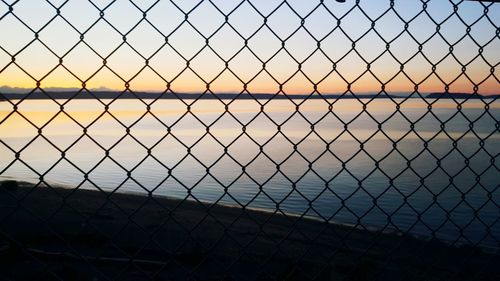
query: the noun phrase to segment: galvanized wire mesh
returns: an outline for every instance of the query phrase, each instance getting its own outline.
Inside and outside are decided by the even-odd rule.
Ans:
[[[279,1],[264,11],[260,1],[236,1],[230,4],[210,0],[188,3],[183,1],[88,1],[90,9],[95,20],[85,29],[78,28],[65,11],[74,1],[41,1],[49,7],[46,21],[37,27],[16,12],[18,7],[31,1],[1,1],[0,23],[12,20],[30,35],[31,39],[14,49],[0,45],[1,56],[9,58],[0,67],[0,77],[11,69],[18,69],[34,87],[19,98],[6,91],[1,93],[11,108],[0,121],[0,126],[16,116],[30,124],[38,133],[20,147],[15,147],[0,136],[0,145],[15,157],[1,169],[0,176],[21,164],[40,178],[22,194],[13,191],[19,184],[3,182],[3,191],[9,198],[1,201],[7,212],[2,216],[1,237],[6,241],[5,260],[12,260],[12,251],[24,257],[19,259],[47,274],[47,279],[77,279],[71,271],[52,266],[54,260],[76,260],[88,268],[93,280],[126,278],[141,280],[231,280],[235,279],[263,280],[390,280],[391,267],[401,264],[401,252],[411,249],[416,262],[409,262],[408,280],[476,280],[494,280],[489,271],[497,260],[499,238],[493,230],[500,219],[498,196],[500,181],[496,180],[492,188],[484,186],[484,173],[500,175],[497,163],[498,151],[487,149],[486,142],[498,143],[499,123],[494,111],[498,98],[480,95],[482,86],[489,84],[498,89],[499,7],[486,1],[412,1],[420,9],[408,16],[401,1],[382,1],[385,8],[376,15],[367,9],[362,1],[310,1],[306,10],[296,1]],[[447,252],[430,260],[428,254],[435,245],[440,227],[429,226],[421,217],[425,214],[408,203],[412,195],[400,191],[396,178],[409,171],[419,183],[418,189],[427,191],[433,199],[429,207],[436,206],[446,214],[447,221],[458,228],[459,235],[445,241],[453,245],[479,246],[488,238],[494,246],[486,258],[472,250],[458,262]],[[462,233],[472,222],[462,225],[452,217],[453,210],[442,206],[439,199],[444,190],[436,191],[425,181],[437,171],[450,180],[446,188],[461,196],[460,204],[468,204],[467,195],[474,190],[484,190],[486,204],[493,204],[497,211],[492,222],[483,222],[480,208],[474,207],[474,218],[485,230],[484,238],[473,241]],[[61,245],[42,251],[11,231],[12,222],[21,213],[40,224]],[[416,212],[416,223],[423,224],[432,239],[408,248],[406,238],[387,238],[383,232],[390,229],[404,235],[412,233],[391,220],[404,205]],[[306,218],[312,213],[322,222],[335,221],[338,211],[326,216],[315,210],[315,201],[326,192],[339,200],[339,208],[355,216],[352,229],[335,229],[329,224],[314,224]],[[204,178],[212,178],[220,187],[220,199],[227,195],[240,209],[231,219],[223,218],[217,206],[204,203],[195,194]],[[43,132],[61,114],[81,130],[81,136],[63,148]],[[37,139],[42,139],[60,154],[58,160],[41,171],[33,167],[23,156]],[[83,176],[83,182],[63,192],[45,177],[62,162],[67,162]],[[19,109],[26,101],[42,95],[58,108],[44,124],[39,124]],[[41,44],[49,57],[58,61],[40,75],[31,73],[30,64],[20,63],[19,59],[33,44]],[[84,138],[89,139],[104,156],[87,170],[66,155]],[[97,101],[103,111],[88,123],[82,123],[66,109],[69,103],[83,96]],[[110,117],[123,128],[124,134],[108,147],[88,131],[105,116]],[[45,81],[62,69],[79,83],[79,89],[62,99],[44,86]],[[126,175],[109,193],[91,179],[104,161],[110,161]],[[66,33],[79,38],[62,52],[42,36],[55,20],[66,23]],[[127,138],[131,138],[147,152],[131,167],[114,158],[113,151]],[[102,63],[83,76],[65,63],[83,45]],[[162,137],[152,144],[145,144],[134,133],[134,126],[150,116],[162,125]],[[144,109],[140,117],[128,125],[110,108],[124,97],[140,102]],[[452,114],[445,120],[433,113],[440,98],[427,98],[425,86],[433,80],[453,103]],[[147,186],[132,174],[151,158],[164,169],[163,181],[154,186]],[[173,165],[164,164],[154,149],[167,138],[172,138],[188,152]],[[154,105],[164,98],[182,103],[187,111],[169,125],[155,113]],[[155,196],[155,192],[168,179],[182,186],[188,195],[173,205]],[[101,71],[107,71],[123,85],[119,92],[104,94],[88,86]],[[154,63],[158,54],[167,47],[183,65],[172,76],[162,72]],[[120,205],[120,193],[128,180],[134,182],[146,196],[131,209]],[[324,187],[318,197],[310,199],[296,187],[308,172],[315,173]],[[257,195],[244,202],[230,194],[235,183],[242,176],[248,177],[257,187]],[[234,182],[224,183],[212,170],[225,157],[229,157],[241,172]],[[188,157],[206,170],[203,177],[192,184],[175,173]],[[134,73],[124,74],[117,66],[110,63],[124,47],[131,50],[139,65]],[[108,15],[115,5],[131,5],[137,13],[126,28],[118,27]],[[160,94],[148,94],[131,86],[146,72],[152,73],[164,86]],[[46,214],[37,213],[29,194],[44,192],[55,195],[57,208]],[[144,26],[163,42],[147,51],[139,49],[133,39],[138,26]],[[208,96],[225,108],[213,121],[200,118],[194,108]],[[433,271],[441,259],[453,260],[457,265],[476,264],[478,270],[462,277],[460,270],[440,275]],[[82,225],[74,229],[73,236],[61,232],[55,222],[63,211],[76,213],[82,220]],[[117,46],[96,46],[88,39],[96,27],[102,25],[109,29],[109,35],[121,38]],[[97,240],[104,239],[114,254],[88,252],[77,239],[88,232]],[[212,129],[227,118],[231,119],[240,132],[230,143],[220,141]],[[203,152],[196,151],[197,144],[210,137],[223,153],[209,165],[201,159]],[[112,207],[124,215],[117,231],[110,231],[103,225],[93,221]],[[275,120],[265,107],[277,99],[290,102],[295,109],[284,120]],[[205,130],[188,143],[174,131],[188,117]],[[241,162],[231,148],[241,138],[249,139],[258,150],[247,162]],[[333,183],[341,172],[347,173],[358,185],[347,198],[338,195]],[[99,191],[91,211],[71,198],[86,184]],[[148,16],[166,2],[171,10],[163,10],[167,17],[173,12],[179,17],[170,29],[162,27]],[[313,168],[323,155],[332,156],[339,164],[339,170],[326,179]],[[229,108],[240,99],[251,100],[257,107],[248,120],[241,120]],[[293,216],[281,207],[293,191],[305,201],[307,211]],[[274,165],[268,180],[261,181],[248,169],[261,156]],[[385,155],[373,156],[367,146],[377,135],[383,135],[393,146]],[[176,216],[188,200],[195,201],[204,215],[195,222]],[[261,117],[275,128],[264,142],[259,141],[249,128]],[[278,136],[293,148],[283,159],[277,160],[266,148]],[[336,104],[346,98],[356,101],[360,108],[348,121],[336,112]],[[347,158],[340,157],[334,148],[346,134],[355,142],[357,152]],[[280,199],[269,195],[270,178],[283,177],[290,194]],[[367,194],[373,205],[362,215],[354,211],[349,198],[358,193]],[[300,145],[311,135],[319,139],[323,148],[319,156],[312,158],[305,154]],[[175,37],[185,33],[187,28],[202,44],[189,52],[180,48]],[[376,118],[370,108],[380,98],[387,99],[395,108],[385,119]],[[323,102],[328,109],[313,121],[302,109],[311,98]],[[336,119],[341,130],[339,135],[329,138],[318,132],[318,125],[328,118]],[[186,97],[178,83],[186,72],[194,74],[198,94]],[[140,215],[152,205],[163,212],[162,220],[151,230]],[[369,178],[372,173],[382,173],[390,184],[385,191],[372,195]],[[403,203],[393,210],[384,209],[379,202],[389,190],[401,194]],[[402,107],[413,99],[421,101],[427,109],[418,119],[407,116]],[[267,216],[249,210],[259,194],[276,206]],[[371,170],[362,178],[349,165],[359,153],[367,157]],[[217,26],[213,30],[200,25],[200,11],[207,7],[219,16]],[[291,177],[283,167],[293,157],[298,157],[307,170],[298,178]],[[307,135],[293,139],[285,128],[293,118],[299,118],[307,129]],[[365,138],[361,138],[350,129],[361,116],[367,117],[373,128]],[[387,170],[383,160],[395,153],[407,163],[397,175]],[[209,51],[223,68],[208,66],[212,74],[200,70],[196,60]],[[410,156],[398,146],[411,133],[423,144]],[[374,231],[363,221],[371,210],[379,211],[387,220]],[[405,132],[396,138],[383,130],[394,119],[405,120]],[[279,47],[269,48],[267,57],[252,43],[263,33]],[[217,83],[229,74],[238,91],[224,95],[217,91]],[[417,129],[422,120],[429,117],[439,123],[439,128],[428,137]],[[235,64],[249,63],[238,59],[245,52],[259,68],[255,72],[239,73]],[[215,44],[224,29],[235,37],[221,39],[242,42],[228,55],[225,45]],[[462,191],[453,180],[465,171],[475,178],[470,190]],[[253,85],[264,75],[268,78],[274,91],[266,95],[258,94]],[[414,160],[425,154],[431,156],[430,170],[424,174],[414,169]],[[440,156],[431,148],[433,141],[444,133],[451,143]],[[457,173],[451,173],[444,163],[449,156],[456,153],[464,164]],[[343,89],[337,96],[324,91],[323,84],[334,75]],[[467,129],[456,136],[447,131],[454,118],[466,119]],[[459,143],[471,134],[480,145],[470,153],[462,153]],[[285,56],[294,68],[287,74],[273,72],[272,64],[281,63],[280,56]],[[243,221],[257,228],[247,241],[234,231]],[[482,13],[472,20],[464,18],[461,12],[467,4],[482,8]],[[472,118],[461,109],[472,100],[481,103],[480,114]],[[397,79],[404,79],[408,94],[395,97],[390,90]],[[251,28],[239,26],[234,20],[242,10],[250,11]],[[459,83],[469,84],[470,95],[459,97],[447,94]],[[221,231],[208,246],[199,241],[207,227]],[[363,67],[358,74],[348,73],[345,68],[349,57],[355,57]],[[322,75],[313,77],[310,64],[319,60],[330,67]],[[475,126],[481,118],[488,118],[492,125],[486,134],[477,134]],[[285,16],[297,24],[284,33],[274,24]],[[328,32],[319,35],[312,23],[319,13],[328,20],[318,24],[328,27]],[[293,41],[308,38],[306,44],[314,46],[300,53],[292,47]],[[460,25],[461,34],[452,38],[441,30],[450,25]],[[430,72],[418,75],[410,70],[419,58]],[[389,36],[378,27],[387,19],[398,29]],[[479,171],[470,166],[479,153],[488,165]],[[465,60],[456,51],[465,40],[472,46]],[[377,86],[371,95],[364,95],[359,85],[369,81]],[[293,83],[298,76],[304,88],[299,99],[293,94]],[[286,225],[284,233],[271,229],[281,215]],[[266,238],[264,256],[258,256],[252,248]],[[442,56],[425,49],[439,39]],[[120,238],[133,239],[135,235],[146,240],[132,247]],[[447,13],[436,16],[432,6],[445,3]],[[422,19],[432,27],[422,39],[415,34],[418,28],[427,28]],[[370,233],[368,241],[355,243],[349,242],[365,232]],[[307,241],[305,248],[287,246],[289,240]],[[355,13],[360,23],[356,28],[345,24]],[[411,42],[412,48],[400,51],[402,38]],[[244,264],[259,264],[258,268],[247,273]],[[477,76],[473,70],[477,63],[486,74]],[[182,239],[162,235],[168,228]],[[349,266],[339,262],[348,251]],[[100,264],[118,264],[118,272]],[[374,49],[369,52],[361,47],[366,41]],[[220,251],[236,251],[235,255],[221,256]],[[285,268],[275,265],[287,256]],[[487,41],[477,39],[477,33],[486,34]],[[173,239],[178,245],[167,245],[164,239]],[[232,277],[233,271],[243,272],[244,276]],[[387,75],[383,67],[397,69]],[[329,273],[333,268],[340,272],[337,277]],[[324,239],[335,239],[335,248]],[[5,277],[16,280],[15,273]],[[378,260],[373,270],[372,259]],[[392,65],[384,65],[388,58]]]

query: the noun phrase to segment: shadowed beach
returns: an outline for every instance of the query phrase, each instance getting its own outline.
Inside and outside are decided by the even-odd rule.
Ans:
[[[90,281],[308,281],[500,281],[500,78],[498,70],[500,63],[500,0],[443,0],[225,1],[136,0],[120,1],[0,1],[0,281],[51,280]]]
[[[194,201],[66,188],[55,188],[14,181],[5,181],[0,184],[0,268],[8,280],[51,280],[58,278],[65,280],[148,280],[146,276],[158,280],[300,280],[307,278],[322,280],[440,280],[451,277],[455,280],[493,280],[500,275],[500,269],[491,265],[499,263],[498,256],[470,246],[450,246],[438,241],[421,239],[404,235],[357,228],[271,212],[216,205]]]

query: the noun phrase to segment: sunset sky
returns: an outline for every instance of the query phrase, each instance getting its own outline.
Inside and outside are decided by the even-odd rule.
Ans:
[[[13,5],[11,14],[8,4],[16,1],[0,2],[0,86],[20,87],[34,89],[37,80],[41,80],[41,87],[80,87],[85,80],[88,89],[102,87],[123,91],[126,80],[130,82],[130,89],[138,91],[164,91],[168,81],[175,92],[203,92],[208,82],[213,92],[241,92],[244,82],[251,93],[277,92],[281,82],[286,93],[311,93],[315,82],[320,93],[336,93],[346,91],[349,82],[354,93],[379,92],[382,85],[368,72],[356,80],[368,67],[359,55],[370,63],[370,69],[386,86],[387,92],[411,92],[415,86],[402,72],[389,82],[400,70],[400,64],[387,52],[374,62],[375,58],[385,51],[386,44],[379,36],[390,42],[390,52],[401,62],[406,62],[404,71],[419,87],[420,92],[444,91],[445,85],[438,77],[450,84],[450,92],[473,92],[473,83],[479,84],[479,94],[499,93],[499,82],[490,72],[498,73],[500,42],[495,26],[500,25],[500,5],[465,1],[431,0],[425,11],[408,24],[408,32],[394,39],[404,28],[403,20],[408,21],[423,10],[421,0],[395,1],[394,9],[384,14],[390,7],[390,1],[361,1],[357,7],[354,0],[339,3],[333,0],[319,1],[288,0],[289,6],[281,1],[259,0],[241,2],[217,0],[203,1],[193,10],[199,1],[172,1],[160,1],[151,8],[156,1],[132,1],[120,0],[106,8],[111,1],[83,1],[71,0],[60,9],[60,14],[44,0],[22,0]],[[430,17],[439,24],[453,12],[453,3],[458,3],[458,13],[440,25],[440,34],[436,34],[436,25]],[[359,39],[371,26],[370,18],[375,21],[375,29]],[[352,43],[347,36],[356,42],[356,51],[342,57],[351,50]],[[489,42],[482,52],[482,57],[476,57],[480,49],[473,40],[481,46]],[[423,44],[423,53],[412,57],[419,50],[417,41]],[[432,71],[432,63],[438,63],[436,73],[426,78]],[[65,1],[53,0],[52,4],[57,8]],[[248,39],[248,46],[235,56],[244,45],[244,38]],[[487,17],[483,17],[484,5],[489,5]],[[262,62],[266,62],[266,69],[274,78],[262,70]],[[472,24],[469,36],[464,36],[468,25]],[[452,55],[445,40],[454,45]],[[228,14],[228,24],[224,24],[223,13]],[[339,29],[333,15],[341,19]],[[99,9],[104,9],[104,18],[99,17]],[[336,63],[336,71],[330,73],[333,69],[331,60]],[[466,66],[466,76],[462,74],[462,64]],[[230,71],[226,69],[223,60],[227,60]],[[303,72],[296,73],[300,62]],[[60,65],[58,55],[67,69]],[[145,67],[145,59],[149,60],[149,67]],[[280,49],[284,40],[286,50]],[[108,63],[103,68],[103,57]],[[81,42],[79,32],[85,35]],[[35,31],[40,35],[35,41]],[[301,28],[301,18],[305,19]],[[316,46],[321,42],[321,50]]]

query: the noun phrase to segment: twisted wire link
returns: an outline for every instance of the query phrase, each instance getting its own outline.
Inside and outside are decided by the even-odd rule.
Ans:
[[[13,68],[22,72],[36,86],[20,99],[4,99],[12,108],[0,121],[0,126],[17,116],[37,131],[36,135],[18,149],[0,137],[0,146],[14,154],[14,159],[0,170],[0,176],[17,165],[22,165],[38,177],[38,182],[23,196],[10,195],[17,207],[2,217],[2,221],[12,218],[19,209],[26,210],[92,269],[94,273],[107,280],[118,279],[132,268],[152,280],[164,273],[170,265],[183,267],[174,255],[195,240],[195,234],[209,221],[224,231],[211,246],[201,245],[204,257],[186,276],[195,279],[205,262],[209,262],[227,238],[237,245],[238,256],[230,262],[216,261],[225,273],[237,268],[238,263],[249,259],[261,265],[259,276],[270,276],[266,266],[279,256],[288,256],[284,244],[290,239],[301,239],[311,244],[327,237],[337,238],[343,249],[333,248],[321,258],[327,260],[345,251],[351,251],[361,260],[373,250],[386,246],[380,238],[385,231],[393,230],[399,233],[410,233],[417,227],[424,227],[434,241],[447,223],[459,229],[459,235],[447,241],[451,245],[479,246],[488,238],[500,242],[491,229],[500,222],[500,216],[492,223],[484,220],[479,214],[488,203],[500,207],[493,196],[500,188],[500,183],[492,190],[481,180],[490,169],[498,174],[498,152],[490,151],[485,144],[498,136],[500,125],[492,110],[499,97],[485,98],[478,90],[490,80],[500,84],[497,70],[500,60],[494,61],[484,54],[500,39],[498,8],[492,1],[476,1],[484,13],[471,22],[458,12],[467,1],[444,1],[453,11],[437,19],[433,12],[430,0],[419,0],[421,9],[409,17],[403,15],[394,0],[387,0],[388,6],[376,16],[366,9],[362,1],[342,1],[347,8],[343,14],[335,11],[330,1],[318,0],[305,13],[291,0],[280,1],[265,11],[257,0],[240,0],[226,10],[215,0],[194,1],[189,8],[182,1],[158,0],[146,4],[136,0],[102,2],[94,0],[87,1],[97,16],[87,28],[79,29],[64,10],[74,1],[42,1],[50,7],[47,21],[37,28],[17,14],[15,9],[26,1],[0,0],[4,12],[0,17],[0,23],[10,17],[31,34],[30,40],[18,50],[13,51],[0,44],[0,53],[11,60],[0,66],[0,75]],[[110,240],[111,246],[128,260],[120,274],[111,278],[102,272],[82,253],[50,226],[50,222],[65,206],[70,208],[86,222],[76,235],[80,235],[91,229]],[[115,237],[125,233],[128,227],[137,227],[147,238],[135,252],[128,251],[93,223],[93,219],[111,206],[127,216],[128,221],[115,232]],[[463,79],[472,85],[473,93],[463,99],[449,97],[456,107],[445,119],[434,112],[440,100],[425,98],[425,85],[435,79],[447,93]],[[29,195],[42,186],[47,187],[64,202],[47,217],[41,218],[24,205]],[[58,117],[67,117],[82,133],[64,148],[43,133]],[[38,140],[43,140],[61,156],[44,171],[35,169],[23,156]],[[84,177],[70,193],[61,193],[46,177],[62,163],[68,164]],[[43,87],[47,79],[62,69],[79,83],[79,89],[63,101]],[[38,76],[18,59],[37,43],[58,62]],[[20,109],[25,101],[44,94],[57,108],[43,124],[38,124]],[[89,184],[106,199],[90,214],[86,214],[68,204],[72,195]],[[78,39],[63,52],[58,51],[42,37],[55,21],[62,21]],[[67,155],[84,140],[89,140],[104,155],[87,170],[81,167]],[[83,94],[98,103],[102,111],[85,124],[66,108]],[[125,210],[113,197],[132,181],[148,196],[134,211]],[[111,191],[105,190],[91,178],[108,160],[126,175]],[[110,99],[103,99],[88,85],[104,72],[108,72],[123,85],[120,91]],[[186,195],[174,207],[167,207],[153,194],[170,180],[185,189]],[[124,133],[109,145],[104,145],[90,131],[105,118],[110,118]],[[66,62],[82,46],[101,62],[84,76]],[[163,2],[169,3],[180,18],[170,30],[161,29],[149,16]],[[322,268],[312,273],[301,262],[314,251],[312,247],[287,260],[305,279],[318,280],[332,265],[326,261]],[[153,204],[167,213],[165,219],[152,231],[133,218],[149,204]],[[128,124],[112,109],[123,97],[133,97],[145,110]],[[135,261],[152,245],[170,257],[152,274]],[[160,117],[153,108],[165,97],[182,104],[187,110],[169,124]],[[131,86],[146,73],[152,73],[165,87],[153,98],[144,98],[143,93]],[[133,130],[149,117],[164,128],[160,137],[151,144],[145,144]],[[168,138],[173,140],[187,152],[172,165],[166,165],[155,152]],[[156,235],[172,222],[181,229],[186,238],[172,250],[164,248]],[[128,138],[144,152],[131,168],[112,155]],[[118,27],[107,15],[118,4],[130,5],[139,16],[126,28]],[[192,226],[173,216],[188,199],[203,207],[203,217]],[[107,51],[101,50],[87,38],[100,26],[106,27],[120,40]],[[154,67],[159,54],[169,49],[184,65],[172,76]],[[147,186],[135,174],[148,161],[153,161],[165,174],[155,186]],[[163,41],[146,53],[132,40],[142,24]],[[204,120],[196,111],[196,104],[208,96],[224,110],[212,120]],[[213,8],[220,20],[216,27],[208,32],[194,22],[203,6]],[[211,180],[221,187],[219,197],[207,205],[194,194],[206,180]],[[135,71],[126,75],[111,63],[125,49],[132,51],[130,60],[142,61]],[[191,55],[177,46],[175,38],[187,27],[203,44],[194,47]],[[247,220],[259,227],[259,232],[243,244],[231,230],[242,220]],[[230,55],[224,54],[213,42],[227,29],[241,42]],[[259,189],[245,203],[232,193],[231,188],[245,177]],[[229,223],[219,218],[215,209],[229,197],[242,211]],[[191,184],[176,173],[187,161],[193,161],[206,172]],[[212,163],[206,164],[195,149],[205,140],[213,140],[213,146],[223,151]],[[230,119],[240,129],[231,141],[225,142],[217,137],[213,127]],[[314,198],[310,198],[298,187],[308,174],[314,174],[324,185]],[[198,95],[185,100],[179,86],[184,75],[193,75],[200,86]],[[246,211],[262,196],[275,206],[263,221]],[[228,184],[213,170],[227,158],[241,171]],[[188,118],[205,130],[188,143],[176,131]],[[274,245],[272,253],[262,260],[247,251],[261,236]],[[206,53],[211,53],[222,66],[209,75],[197,70],[197,61]],[[346,232],[338,232],[329,225],[343,211],[355,218],[353,228]],[[295,108],[281,120],[276,120],[267,109],[277,99],[285,101]],[[226,74],[236,81],[239,90],[229,97],[220,95],[215,86]],[[315,206],[320,196],[332,196],[341,203],[335,212],[326,216]],[[259,107],[243,121],[230,107],[241,99],[246,99]],[[326,224],[312,237],[297,225],[311,214]],[[241,161],[233,150],[242,140],[248,140],[258,151],[247,161]],[[276,128],[263,142],[248,130],[260,119]],[[245,53],[260,66],[257,71],[242,75],[234,66]],[[267,230],[275,217],[282,217],[291,227],[283,237],[277,238]],[[334,187],[341,174],[347,174],[357,185],[348,195],[339,194]],[[343,98],[349,98],[361,107],[347,120],[336,111]],[[328,177],[315,169],[323,157],[332,157],[341,167]],[[328,16],[328,33],[319,36],[309,24],[318,12]],[[383,98],[395,108],[384,119],[377,118],[371,109],[378,98]],[[307,204],[305,212],[292,216],[282,205],[296,195]],[[268,42],[276,42],[278,47],[265,56],[252,43],[263,33],[269,34]],[[379,135],[393,147],[382,156],[373,155],[367,147]],[[302,110],[312,98],[321,102],[328,109],[313,120]],[[251,87],[267,76],[276,88],[263,100]],[[254,29],[246,33],[234,20],[243,9],[251,10]],[[409,227],[403,228],[392,219],[404,208],[409,208],[417,217]],[[346,89],[334,98],[324,91],[322,84],[336,76]],[[354,140],[357,151],[345,159],[334,148],[343,138]],[[272,163],[274,170],[263,180],[249,170],[262,159]],[[290,188],[282,198],[274,198],[267,188],[279,176]],[[426,106],[426,111],[415,119],[402,109],[415,97]],[[407,96],[396,97],[387,89],[402,77],[412,89]],[[338,123],[341,130],[335,137],[326,137],[317,127],[331,118]],[[273,142],[281,140],[293,149],[282,159],[276,159],[269,150]],[[416,177],[418,188],[409,194],[396,183],[407,172]],[[364,222],[373,211],[380,212],[387,220],[376,233]],[[370,192],[370,177],[380,173],[390,184],[378,194]],[[330,68],[317,78],[306,68],[317,55]],[[285,35],[272,24],[285,13],[297,23]],[[423,218],[432,207],[446,213],[446,220],[436,227]],[[56,279],[62,279],[14,238],[0,228],[1,236],[17,244]],[[348,242],[360,229],[370,235],[369,245],[360,250]],[[390,38],[378,28],[383,20],[392,17],[401,28]],[[354,13],[367,23],[367,28],[356,35],[345,23]],[[452,41],[442,29],[456,19],[466,31]],[[478,40],[473,32],[477,25],[485,22],[496,31],[485,41]],[[324,150],[312,158],[301,147],[311,138],[318,139]],[[487,229],[485,235],[476,242],[463,233],[474,222]],[[473,210],[473,216],[467,223],[459,222],[451,215],[462,204]],[[437,199],[450,189],[462,198],[451,210]],[[375,126],[368,136],[362,138],[352,129],[364,117]],[[339,55],[332,55],[328,42],[334,36],[343,36],[346,50]],[[373,204],[360,214],[350,203],[359,194],[366,195]],[[431,194],[432,202],[423,209],[410,201],[418,190]],[[395,242],[382,260],[383,268],[389,268],[397,259],[396,253],[403,245]],[[313,47],[299,56],[291,46],[304,33]],[[286,126],[297,119],[304,123],[305,134],[297,138],[287,133]],[[375,80],[378,88],[368,97],[355,88],[367,78]],[[360,175],[351,167],[358,157],[366,157],[372,166],[366,174]],[[365,67],[354,76],[342,69],[352,56],[358,59]],[[283,167],[291,161],[303,161],[305,169],[299,176],[291,176]],[[388,211],[380,203],[389,190],[403,199]],[[391,59],[398,69],[387,77],[376,70],[386,57]],[[486,193],[487,199],[479,208],[467,200],[467,196],[476,189]],[[432,29],[426,38],[420,38],[413,31],[422,19],[430,21]],[[467,154],[459,148],[460,141],[471,136],[477,139],[479,147]],[[273,66],[282,55],[292,63],[288,74],[275,73]],[[450,182],[438,192],[429,185],[429,177],[441,174]],[[407,163],[398,171],[388,171],[383,163],[395,155]],[[483,105],[476,118],[466,114],[463,109],[471,98]],[[470,58],[464,59],[456,55],[456,49],[466,40],[474,45]],[[417,49],[408,51],[405,59],[398,55],[398,41],[408,38]],[[419,78],[409,69],[421,58],[431,70]],[[479,80],[471,75],[471,69],[477,61],[487,66],[489,73]],[[411,135],[422,144],[410,156],[401,146]],[[306,87],[299,100],[289,90],[295,79],[305,80]],[[493,120],[495,127],[486,135],[477,133],[478,122],[485,118]],[[441,58],[427,49],[433,40],[439,40],[448,48]],[[475,182],[465,190],[457,185],[457,176],[471,172]],[[445,77],[440,69],[449,60],[456,64],[458,72],[452,79]],[[425,173],[415,167],[416,160],[427,155],[435,162]],[[485,170],[475,170],[471,163],[479,154],[486,154],[489,162]],[[417,128],[428,119],[439,123],[439,129],[427,135]],[[440,155],[430,147],[442,136],[452,144]],[[395,119],[405,124],[404,132],[396,137],[386,130]],[[469,126],[457,135],[447,130],[453,121],[463,119]],[[457,154],[464,165],[452,171],[442,163]],[[366,39],[383,47],[369,55],[360,47]],[[420,274],[423,279],[430,273],[434,264],[427,264]],[[414,255],[424,262],[424,249]]]

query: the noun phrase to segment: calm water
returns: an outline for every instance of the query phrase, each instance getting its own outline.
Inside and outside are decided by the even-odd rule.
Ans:
[[[499,247],[500,233],[500,172],[492,163],[500,152],[500,136],[497,122],[500,118],[500,108],[497,102],[491,105],[488,114],[484,114],[484,104],[480,101],[467,101],[460,114],[453,100],[442,100],[434,104],[431,114],[422,100],[414,99],[401,104],[401,112],[391,117],[396,107],[390,100],[375,100],[366,107],[370,115],[364,113],[351,122],[363,109],[357,100],[339,100],[329,113],[328,104],[321,100],[310,100],[301,105],[299,115],[294,104],[285,100],[266,103],[263,114],[257,101],[241,100],[229,104],[229,113],[224,113],[224,105],[218,101],[202,100],[195,103],[187,113],[184,102],[173,100],[160,100],[150,106],[157,119],[148,113],[139,121],[146,111],[146,106],[137,100],[119,100],[109,106],[109,112],[93,123],[103,112],[105,106],[94,100],[74,100],[65,104],[65,111],[85,127],[91,124],[85,136],[82,128],[64,114],[55,115],[60,107],[52,101],[24,101],[19,106],[19,112],[36,125],[41,127],[54,117],[42,130],[44,138],[37,136],[37,130],[17,113],[5,119],[13,108],[7,101],[0,104],[0,140],[15,150],[22,150],[19,161],[15,161],[15,154],[0,142],[0,179],[13,178],[37,183],[42,173],[46,182],[73,187],[79,185],[91,189],[100,188],[122,192],[135,192],[184,198],[189,188],[197,199],[268,209],[317,217],[337,222],[398,230],[427,236],[434,232],[441,239]],[[47,140],[66,152],[65,160]],[[384,123],[380,133],[372,118]],[[449,120],[441,133],[439,120]],[[414,132],[410,132],[410,122],[416,121]],[[344,125],[340,120],[348,124],[349,133],[344,131]],[[314,132],[304,118],[314,123]],[[279,124],[287,120],[279,129],[270,119]],[[474,121],[472,129],[465,117]],[[391,139],[398,140],[395,151]],[[361,152],[360,144],[355,138],[365,143]],[[131,126],[129,136],[124,126]],[[105,154],[104,149],[110,149],[109,158]],[[171,127],[170,133],[162,123]]]

